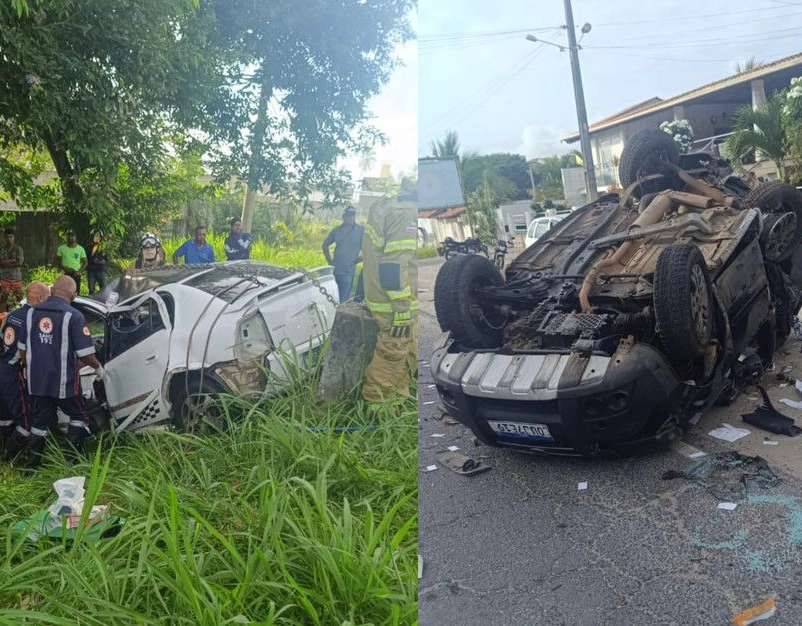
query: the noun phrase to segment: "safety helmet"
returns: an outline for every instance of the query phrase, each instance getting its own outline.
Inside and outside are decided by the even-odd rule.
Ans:
[[[142,238],[140,243],[140,247],[143,248],[150,246],[157,247],[161,246],[159,239],[154,233],[148,232]]]

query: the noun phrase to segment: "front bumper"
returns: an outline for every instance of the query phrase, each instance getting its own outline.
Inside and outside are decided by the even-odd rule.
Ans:
[[[632,444],[662,436],[661,428],[679,407],[682,384],[671,367],[657,350],[646,344],[623,345],[611,356],[596,354],[583,356],[578,352],[510,354],[501,354],[491,351],[458,352],[451,350],[453,343],[450,333],[444,333],[435,343],[430,365],[434,381],[444,408],[454,417],[473,431],[479,439],[490,445],[503,446],[550,454],[593,455],[605,449],[620,449]],[[547,425],[552,440],[517,434],[500,434],[490,427],[488,420]]]

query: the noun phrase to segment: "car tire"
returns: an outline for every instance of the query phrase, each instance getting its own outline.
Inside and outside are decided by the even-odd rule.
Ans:
[[[228,423],[227,417],[213,396],[224,392],[221,388],[206,376],[200,380],[190,378],[188,382],[181,381],[178,385],[172,398],[170,414],[173,425],[178,431],[199,434],[226,430]]]
[[[624,190],[640,178],[654,174],[663,174],[663,178],[646,181],[633,191],[633,195],[636,199],[647,193],[657,193],[669,187],[674,176],[673,172],[666,164],[676,165],[679,160],[679,150],[672,137],[668,134],[658,129],[643,129],[633,134],[626,142],[619,161],[619,179]]]
[[[755,186],[743,199],[743,205],[748,208],[759,208],[765,217],[764,226],[760,236],[766,260],[776,263],[790,258],[802,243],[802,194],[791,185],[778,181],[768,181]]]
[[[499,286],[503,284],[503,279],[499,271],[488,258],[476,255],[458,255],[442,266],[437,274],[434,291],[434,297],[436,316],[442,330],[451,332],[456,340],[468,348],[491,348],[500,345],[504,326],[506,321],[500,317],[490,315],[476,300],[476,289],[485,286]]]
[[[654,310],[657,330],[665,353],[671,363],[679,370],[683,370],[704,353],[705,348],[714,335],[715,319],[715,304],[709,275],[703,255],[696,246],[689,244],[667,246],[659,255],[654,274]]]

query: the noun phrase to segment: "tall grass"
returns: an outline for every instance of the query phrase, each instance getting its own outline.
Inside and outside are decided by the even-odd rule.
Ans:
[[[26,541],[6,533],[0,551],[0,624],[121,624],[409,624],[416,621],[417,549],[416,407],[413,401],[385,408],[369,418],[360,401],[351,399],[323,408],[314,405],[309,383],[284,396],[256,405],[232,396],[223,400],[225,411],[244,416],[227,431],[200,437],[164,431],[101,440],[94,457],[70,466],[53,447],[42,470],[31,477],[6,468],[0,477],[0,529],[47,506],[54,497],[51,483],[62,476],[87,475],[88,504],[107,503],[128,521],[118,536],[91,543],[80,537],[73,544]],[[352,427],[347,433],[335,430],[337,426]]]
[[[310,268],[325,265],[326,263],[320,247],[311,248],[300,242],[294,245],[280,246],[269,245],[264,240],[255,240],[252,247],[251,258],[287,267],[301,267]],[[213,247],[216,260],[223,261],[227,258],[225,253],[224,242],[226,235],[207,235],[207,242]],[[166,258],[170,262],[175,251],[186,239],[168,239],[161,242],[168,257]]]

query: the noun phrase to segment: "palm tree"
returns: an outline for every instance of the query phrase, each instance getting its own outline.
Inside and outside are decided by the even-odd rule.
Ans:
[[[736,62],[735,69],[736,75],[756,68],[764,63],[761,61],[757,61],[754,55],[745,61],[742,66],[740,62]]]
[[[433,156],[442,158],[445,157],[455,157],[459,158],[459,138],[457,132],[453,131],[448,131],[442,141],[431,141],[431,149]]]
[[[742,157],[753,150],[763,154],[775,164],[779,178],[785,180],[785,169],[783,164],[788,156],[789,149],[788,140],[782,121],[783,99],[781,95],[774,95],[766,103],[764,108],[756,110],[747,104],[736,112],[733,125],[734,133],[724,142],[724,153],[735,164],[739,163]]]

